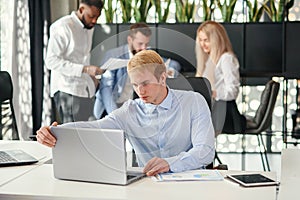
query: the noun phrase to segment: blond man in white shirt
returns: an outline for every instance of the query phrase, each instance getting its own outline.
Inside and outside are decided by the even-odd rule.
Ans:
[[[97,21],[103,7],[103,2],[100,0],[81,0],[77,11],[73,11],[70,15],[62,17],[52,24],[50,28],[50,35],[46,58],[45,61],[47,68],[51,70],[50,94],[54,99],[59,117],[59,121],[63,123],[65,122],[87,120],[92,115],[93,103],[92,97],[94,96],[97,82],[95,76],[104,73],[98,66],[90,65],[90,53],[92,45],[93,28]]]

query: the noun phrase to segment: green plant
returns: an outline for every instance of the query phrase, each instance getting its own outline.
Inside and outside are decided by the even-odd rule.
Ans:
[[[214,0],[206,1],[208,0],[202,0],[203,4],[203,21],[211,20],[213,11],[214,11]],[[209,2],[209,6],[208,4]]]
[[[167,6],[164,10],[161,5],[161,0],[151,0],[151,3],[155,6],[156,14],[157,12],[158,22],[166,22],[169,12],[169,8],[171,3],[171,0],[165,0],[166,4],[167,2]]]
[[[111,0],[108,0],[104,1],[104,10],[106,19],[106,23],[113,23],[113,18],[116,11],[116,8],[113,8],[112,2]]]
[[[232,17],[234,10],[237,0],[224,0],[223,4],[222,5],[221,0],[216,0],[217,5],[220,10],[221,10],[223,22],[231,22]]]
[[[178,22],[193,22],[194,20],[195,4],[195,0],[191,3],[189,3],[189,0],[184,0],[186,1],[180,0],[175,0],[176,6],[176,18]]]
[[[246,2],[248,9],[248,18],[250,22],[258,22],[260,19],[264,11],[268,9],[267,4],[270,1],[268,0],[262,3],[260,7],[258,6],[258,2],[259,1],[255,0],[253,5],[250,0],[246,1]]]
[[[146,17],[147,19],[148,13],[149,11],[152,6],[152,4],[150,0],[136,0],[134,9],[134,17],[136,22],[146,22]]]
[[[132,8],[133,0],[121,0],[119,1],[121,6],[122,12],[122,17],[123,23],[127,23],[131,21],[133,6]]]
[[[277,9],[274,0],[269,0],[269,2],[270,6],[266,9],[266,11],[268,15],[273,22],[282,22],[286,16],[288,16],[289,9],[294,5],[294,0],[279,0],[278,7]]]

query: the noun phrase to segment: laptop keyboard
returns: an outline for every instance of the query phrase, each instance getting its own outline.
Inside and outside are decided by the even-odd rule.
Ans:
[[[17,161],[17,160],[10,156],[10,155],[3,151],[0,151],[0,163],[14,162]]]
[[[136,177],[137,176],[131,175],[127,175],[127,180],[129,180]]]

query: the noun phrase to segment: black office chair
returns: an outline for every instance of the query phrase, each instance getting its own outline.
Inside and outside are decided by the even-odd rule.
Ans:
[[[8,72],[4,71],[0,71],[0,103],[1,107],[0,118],[0,139],[20,140],[19,139],[19,137],[17,125],[14,111],[13,102],[13,86],[11,78]]]
[[[263,169],[270,171],[270,168],[267,156],[267,151],[262,137],[262,133],[268,131],[271,125],[272,121],[272,116],[280,86],[279,83],[272,80],[270,80],[266,85],[261,95],[260,104],[256,112],[254,117],[250,117],[241,115],[238,110],[235,101],[227,102],[227,106],[225,122],[223,128],[222,133],[229,134],[243,134],[242,141],[242,149],[243,147],[242,156],[242,168],[244,168],[245,158],[244,159],[245,153],[245,135],[256,135],[258,140],[259,147],[263,146],[263,152],[260,147],[260,152]]]
[[[166,81],[167,84],[170,88],[180,90],[188,90],[198,92],[204,97],[210,109],[211,109],[212,100],[211,95],[211,86],[208,80],[208,79],[201,77],[185,77],[181,75],[180,75],[176,78],[168,78]]]

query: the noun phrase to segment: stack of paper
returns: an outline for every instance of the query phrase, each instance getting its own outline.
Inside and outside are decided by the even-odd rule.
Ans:
[[[153,177],[154,180],[157,181],[220,181],[224,180],[224,178],[218,170],[191,170],[193,171],[189,171],[177,173],[165,173],[159,174]]]

